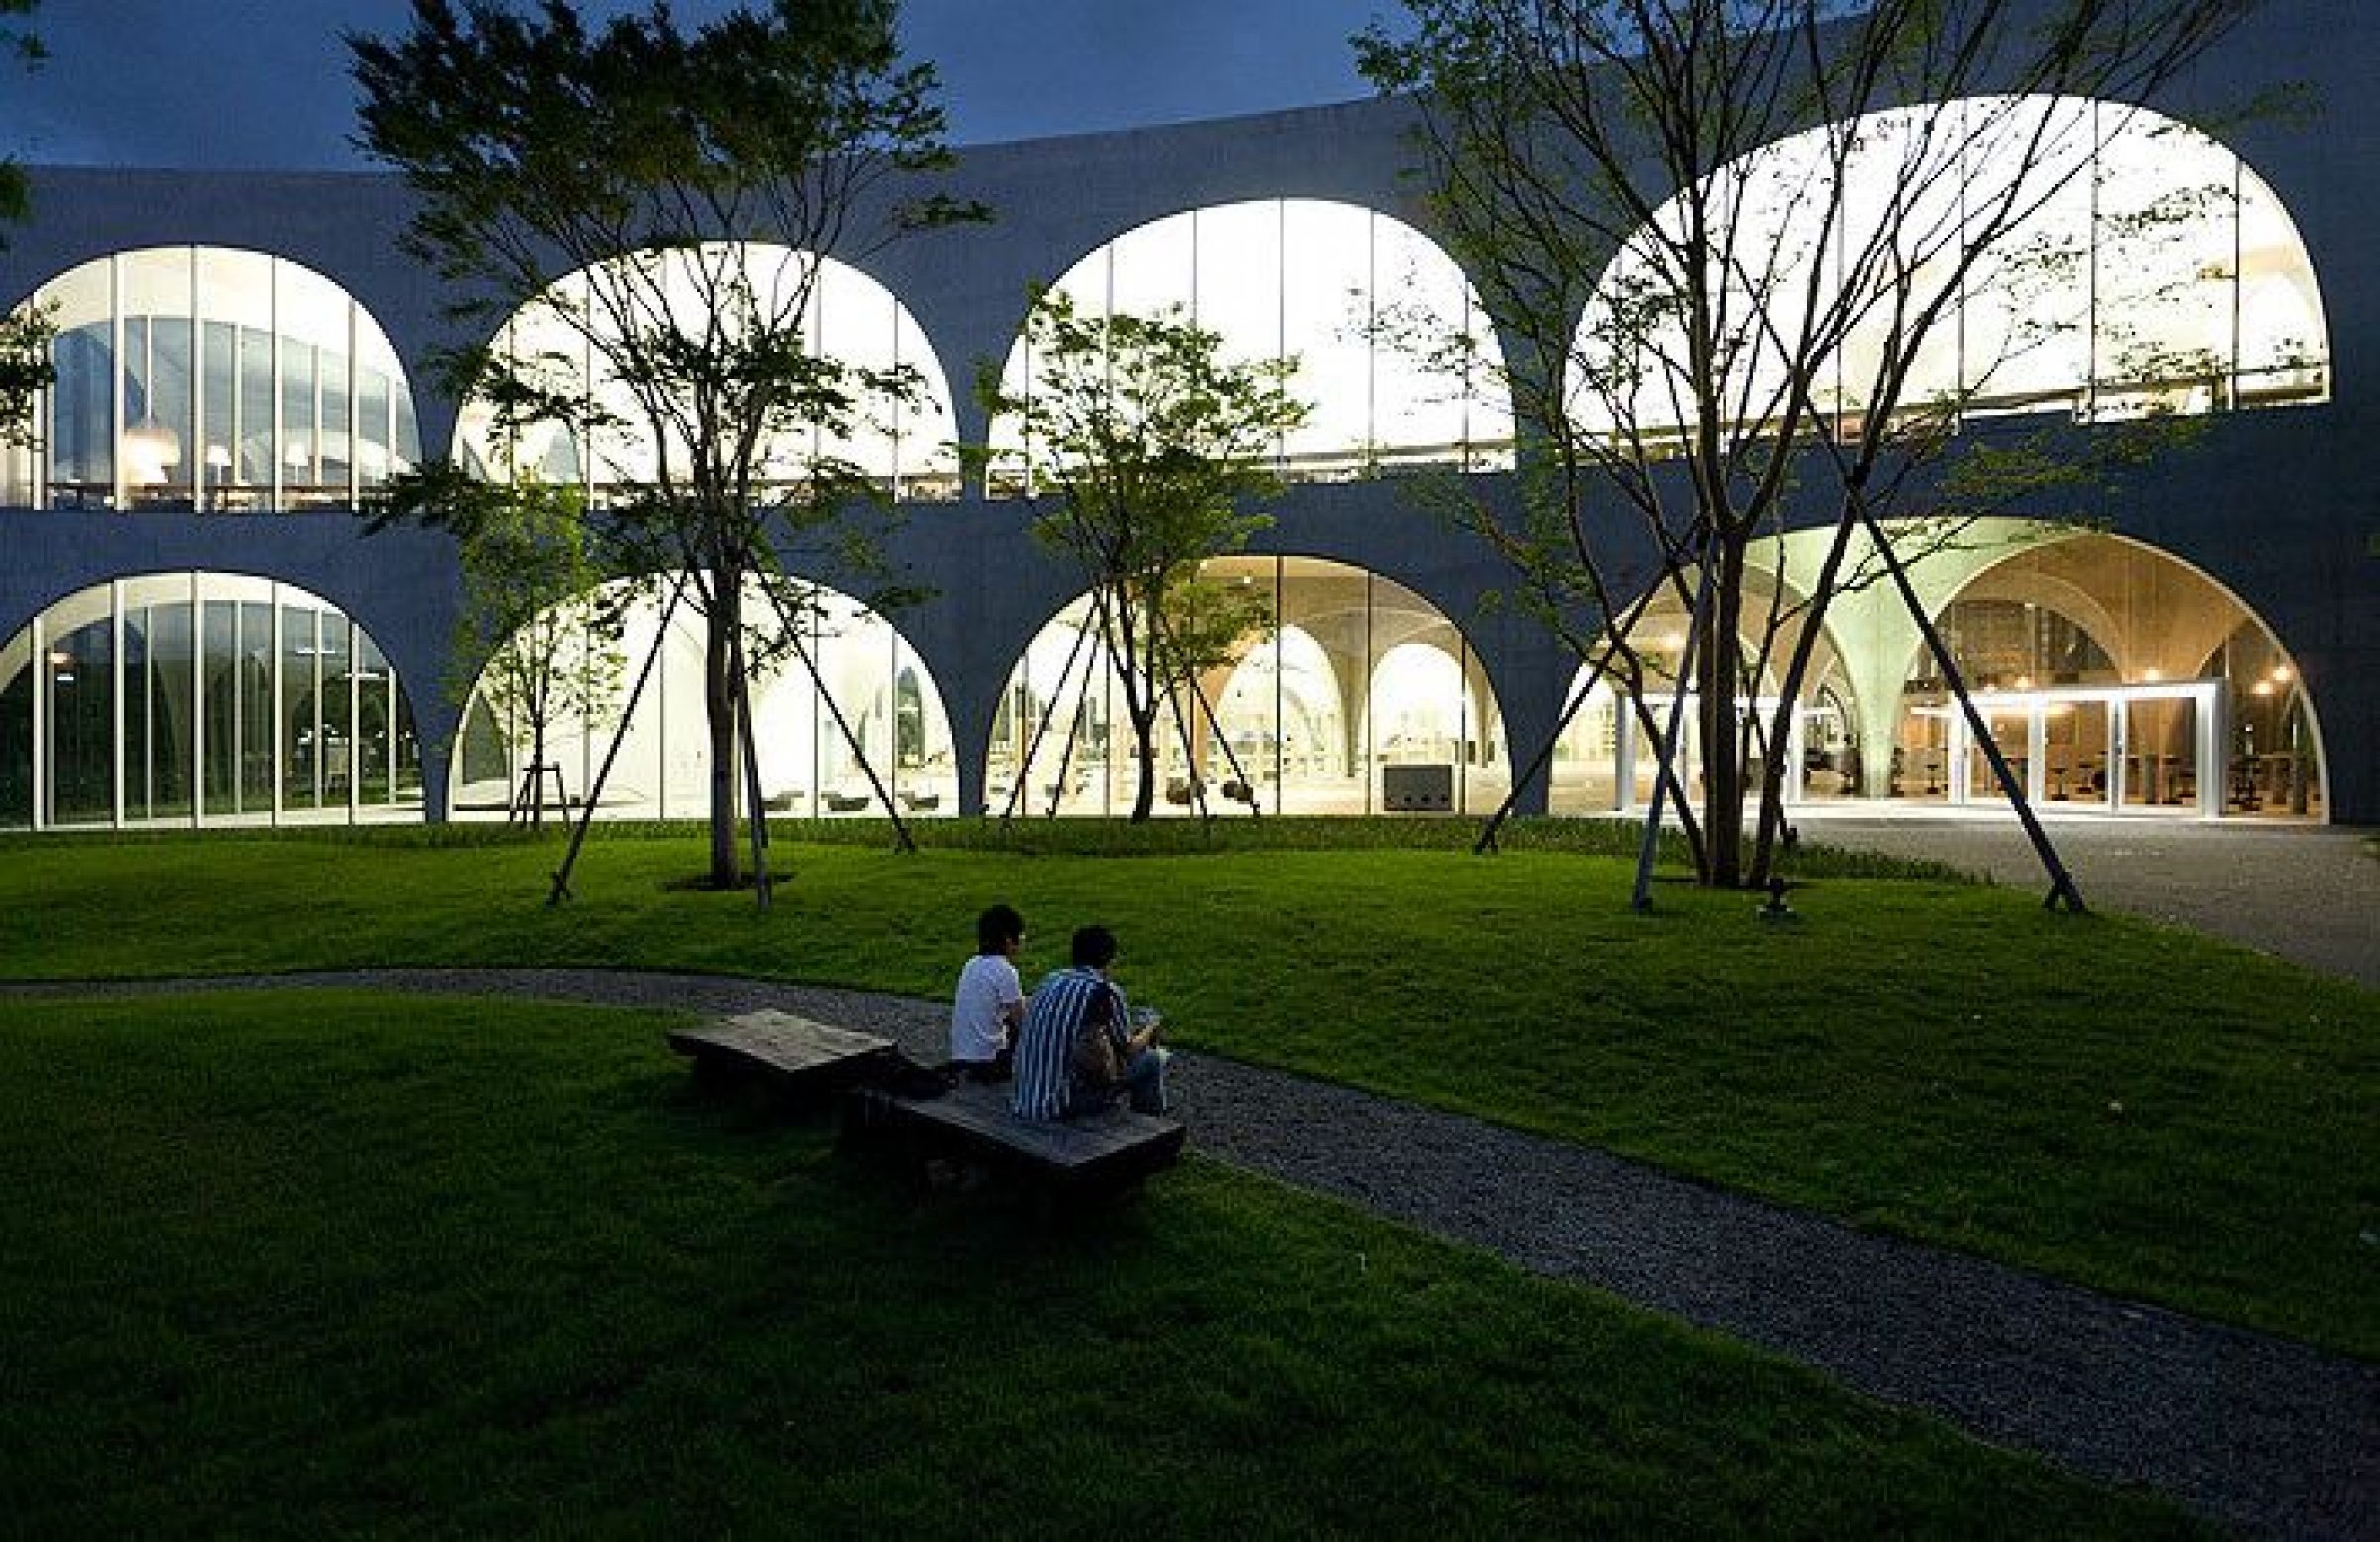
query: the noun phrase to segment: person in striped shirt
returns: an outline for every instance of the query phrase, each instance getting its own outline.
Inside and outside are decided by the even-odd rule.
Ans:
[[[1070,942],[1070,966],[1047,975],[1037,986],[1015,1047],[1012,1110],[1022,1118],[1051,1121],[1106,1108],[1122,1093],[1139,1113],[1166,1112],[1165,1070],[1170,1054],[1156,1044],[1162,1025],[1154,1021],[1134,1032],[1125,993],[1108,974],[1118,952],[1115,936],[1105,926],[1093,925],[1076,930]]]

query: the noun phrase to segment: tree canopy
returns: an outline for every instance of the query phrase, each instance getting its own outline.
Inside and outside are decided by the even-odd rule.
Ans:
[[[50,352],[53,330],[46,315],[31,306],[0,316],[0,448],[28,443],[34,431],[33,415],[38,393],[54,381],[54,367]],[[7,19],[31,17],[40,0],[0,0],[0,51],[27,67],[36,67],[47,55],[38,35],[20,22],[10,23]],[[30,190],[24,168],[11,158],[0,155],[0,250],[7,249],[7,227],[26,218],[30,209]]]
[[[1971,292],[2057,286],[2073,254],[2033,238],[2038,211],[2093,172],[2094,154],[2132,110],[2222,39],[2257,0],[1406,0],[1411,26],[1359,37],[1361,67],[1382,88],[1417,93],[1421,171],[1439,224],[1517,346],[1509,378],[1523,431],[1520,515],[1473,507],[1465,518],[1512,563],[1522,595],[1589,659],[1620,677],[1653,744],[1673,738],[1644,700],[1666,673],[1697,717],[1702,800],[1689,808],[1683,771],[1669,784],[1707,881],[1764,879],[1796,697],[1830,598],[1850,583],[1898,580],[1905,538],[1880,523],[1904,492],[1923,487],[1919,513],[1942,515],[1955,501],[1945,462],[1967,453],[1962,415],[1992,377],[1981,369],[1937,392],[1918,368]],[[1760,592],[1751,555],[1816,488],[1833,492],[1836,530],[1817,566]],[[2083,476],[2083,468],[2044,457],[1986,454],[1967,485],[1995,499]],[[1650,661],[1628,634],[1649,599],[1662,596],[1690,617],[1688,657]],[[1753,765],[1762,818],[1748,866],[1741,839]],[[2040,342],[2017,328],[2000,345],[2017,350]]]
[[[868,367],[818,350],[813,301],[824,259],[851,260],[918,228],[982,215],[932,194],[895,198],[947,160],[932,68],[901,60],[892,0],[787,0],[737,9],[689,31],[660,3],[593,25],[564,0],[524,15],[488,0],[415,0],[411,31],[397,39],[349,38],[363,100],[359,143],[402,172],[420,200],[405,244],[465,292],[456,313],[484,338],[446,356],[449,385],[493,409],[500,432],[532,423],[561,423],[591,457],[612,456],[618,469],[607,516],[632,563],[690,574],[692,603],[705,615],[712,882],[735,884],[738,783],[756,784],[745,671],[767,636],[792,630],[781,615],[746,626],[747,580],[774,572],[778,535],[831,527],[850,536],[879,490],[860,470],[817,446],[918,390],[913,370]],[[567,348],[514,346],[522,332],[567,341]]]
[[[1096,631],[1114,662],[1139,758],[1133,820],[1152,814],[1159,716],[1169,705],[1184,718],[1174,726],[1189,749],[1211,707],[1198,691],[1197,675],[1227,660],[1234,646],[1268,618],[1237,592],[1198,585],[1197,570],[1204,559],[1238,550],[1269,520],[1250,506],[1280,486],[1273,467],[1283,435],[1303,423],[1310,410],[1287,390],[1294,360],[1230,361],[1221,356],[1222,338],[1173,309],[1150,315],[1085,315],[1062,290],[1038,292],[1026,322],[1032,378],[1011,390],[988,370],[978,385],[987,412],[1012,429],[1014,445],[977,451],[993,472],[1049,494],[1032,525],[1037,538],[1078,565],[1091,592]]]

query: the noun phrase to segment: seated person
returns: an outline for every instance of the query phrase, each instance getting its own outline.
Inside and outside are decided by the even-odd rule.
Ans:
[[[1015,909],[998,903],[982,912],[977,921],[977,951],[961,970],[954,993],[950,1026],[950,1069],[970,1081],[1003,1082],[1012,1074],[1014,1035],[1025,1019],[1025,1003],[1014,960],[1024,937],[1024,920]]]
[[[1073,933],[1069,967],[1049,974],[1036,988],[1016,1047],[1013,1111],[1026,1119],[1053,1120],[1107,1108],[1123,1092],[1139,1113],[1166,1112],[1165,1068],[1170,1055],[1155,1044],[1162,1028],[1154,1022],[1136,1032],[1128,1031],[1130,1012],[1123,991],[1108,975],[1117,953],[1116,939],[1106,927],[1092,925]]]

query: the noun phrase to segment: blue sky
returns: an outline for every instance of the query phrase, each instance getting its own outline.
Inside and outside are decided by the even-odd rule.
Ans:
[[[38,74],[0,76],[0,149],[27,161],[105,165],[322,168],[360,165],[348,141],[354,114],[342,30],[395,31],[410,13],[403,0],[43,0],[36,22],[54,58]],[[939,68],[955,141],[961,144],[1089,131],[1338,101],[1368,94],[1344,40],[1373,17],[1398,15],[1396,0],[904,0],[902,27],[911,53]],[[675,10],[688,21],[725,11],[732,0],[677,0]],[[619,9],[607,0],[589,0],[591,12]]]

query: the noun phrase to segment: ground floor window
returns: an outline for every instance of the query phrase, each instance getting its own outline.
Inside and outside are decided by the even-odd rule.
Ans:
[[[1345,564],[1295,556],[1235,556],[1203,562],[1195,582],[1247,596],[1250,626],[1225,658],[1163,695],[1151,740],[1156,812],[1178,814],[1243,805],[1270,813],[1489,812],[1503,802],[1511,783],[1501,714],[1480,662],[1457,627],[1431,603],[1392,580]],[[1067,606],[1037,635],[1010,676],[996,712],[987,759],[986,811],[1103,815],[1129,814],[1137,798],[1140,749],[1091,597]]]
[[[702,818],[709,812],[711,757],[703,685],[705,622],[689,598],[671,609],[672,579],[618,581],[581,606],[575,650],[602,650],[614,658],[611,688],[585,696],[585,708],[548,715],[541,741],[526,701],[485,672],[473,690],[455,750],[452,805],[456,818],[506,818],[543,794],[548,809],[580,807],[609,758],[610,770],[597,796],[602,817]],[[906,815],[945,815],[957,811],[957,775],[953,739],[941,694],[921,658],[891,622],[856,600],[814,583],[753,581],[741,602],[760,653],[752,694],[762,799],[773,812],[804,816],[883,815],[888,797]],[[650,656],[654,666],[630,711],[631,689]]]
[[[1966,544],[1916,561],[1911,572],[1995,743],[2031,801],[2061,811],[2200,817],[2323,818],[2326,777],[2314,707],[2286,648],[2238,599],[2185,563],[2137,542],[2102,534],[2070,534],[1994,521]],[[1801,804],[1864,801],[1985,807],[2006,803],[1979,738],[1950,695],[1943,672],[1895,596],[1882,586],[1839,596],[1830,607],[1785,739],[1787,800]],[[1637,809],[1649,805],[1672,697],[1670,662],[1684,648],[1685,611],[1676,603],[1651,605],[1630,638],[1647,665],[1644,705],[1619,685],[1580,670],[1569,687],[1578,704],[1549,762],[1549,806],[1559,814]],[[1752,587],[1760,614],[1793,615],[1792,550]],[[1787,629],[1742,709],[1762,726],[1773,722]],[[1690,789],[1697,783],[1697,702],[1690,696],[1680,736]],[[1769,748],[1747,734],[1754,771]]]
[[[421,768],[413,710],[394,668],[373,640],[336,607],[297,587],[233,574],[176,573],[121,579],[80,591],[50,607],[0,650],[0,826],[23,829],[349,822],[421,816]]]

